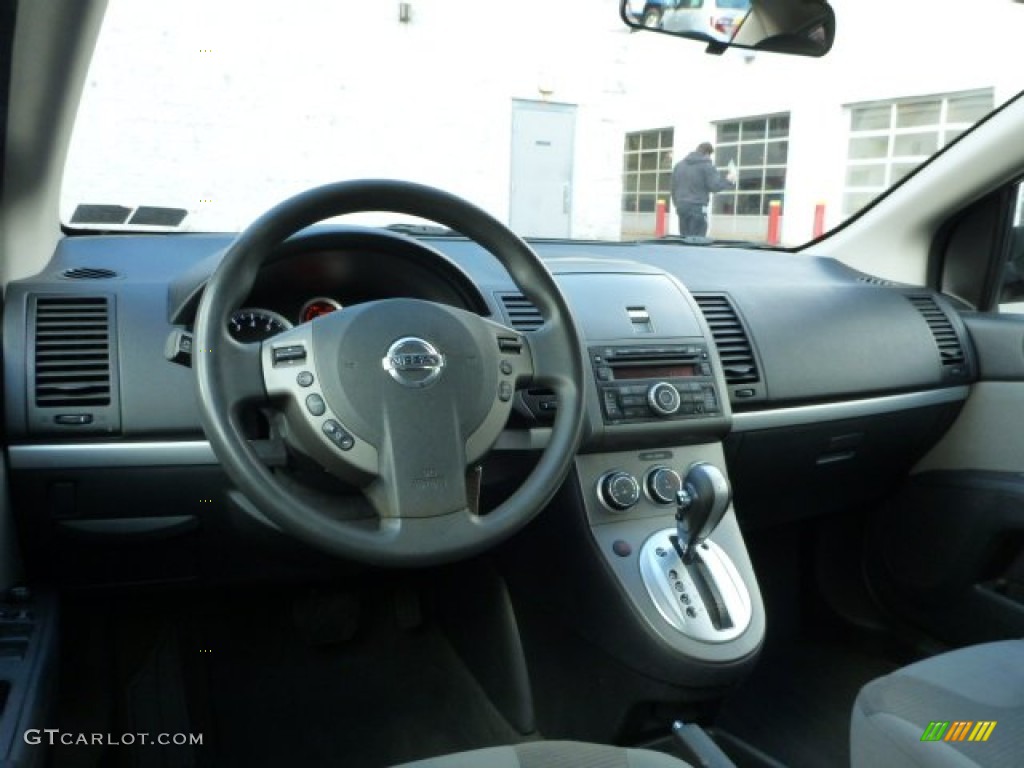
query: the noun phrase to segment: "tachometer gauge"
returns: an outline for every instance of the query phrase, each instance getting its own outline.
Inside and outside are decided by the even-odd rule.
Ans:
[[[264,340],[293,327],[289,321],[278,313],[260,308],[242,308],[232,314],[229,321],[229,331],[233,338],[243,343],[258,342]]]
[[[320,316],[342,309],[341,304],[333,299],[326,297],[317,297],[310,300],[303,305],[299,315],[300,323],[308,322]]]

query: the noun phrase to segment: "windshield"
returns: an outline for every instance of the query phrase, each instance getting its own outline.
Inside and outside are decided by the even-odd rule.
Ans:
[[[317,184],[355,178],[396,178],[426,183],[462,195],[528,237],[623,240],[679,235],[687,206],[698,206],[710,238],[796,246],[841,223],[1022,88],[1020,73],[1006,64],[1024,25],[1024,6],[1007,0],[893,0],[884,4],[836,0],[837,36],[832,52],[820,59],[736,50],[707,56],[701,43],[625,27],[615,0],[564,0],[558,3],[472,3],[456,0],[372,3],[337,0],[180,0],[171,4],[111,0],[85,87],[66,167],[61,217],[70,228],[237,231],[282,199]],[[697,201],[673,200],[673,168],[689,159],[707,162],[723,186]],[[669,15],[673,4],[635,0],[631,12]],[[381,226],[408,219],[383,212],[349,219]],[[716,0],[719,9],[747,3]]]

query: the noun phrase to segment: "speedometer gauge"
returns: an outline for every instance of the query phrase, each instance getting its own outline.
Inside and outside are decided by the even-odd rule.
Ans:
[[[260,308],[245,308],[235,311],[231,316],[229,322],[229,331],[232,337],[238,341],[245,343],[262,341],[293,327],[289,321],[278,313]]]
[[[300,323],[308,322],[322,315],[328,314],[342,308],[341,304],[333,299],[326,297],[317,297],[310,300],[303,305],[299,315]]]

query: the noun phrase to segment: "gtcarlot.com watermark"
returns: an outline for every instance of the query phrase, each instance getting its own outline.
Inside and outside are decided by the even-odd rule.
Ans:
[[[203,742],[203,733],[167,733],[131,732],[118,734],[108,733],[79,733],[54,729],[28,729],[23,736],[25,743],[30,745],[103,746],[133,746],[144,745],[167,746],[201,746]]]

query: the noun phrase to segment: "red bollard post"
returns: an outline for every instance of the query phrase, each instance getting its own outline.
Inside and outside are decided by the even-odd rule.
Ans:
[[[656,207],[656,225],[655,236],[658,238],[662,238],[666,236],[667,232],[667,207],[664,200],[658,200]]]
[[[813,238],[818,238],[822,236],[825,230],[825,202],[818,202],[815,207],[813,229],[812,234]]]
[[[781,201],[774,200],[769,202],[769,219],[767,237],[767,241],[769,245],[778,245],[780,241]]]

